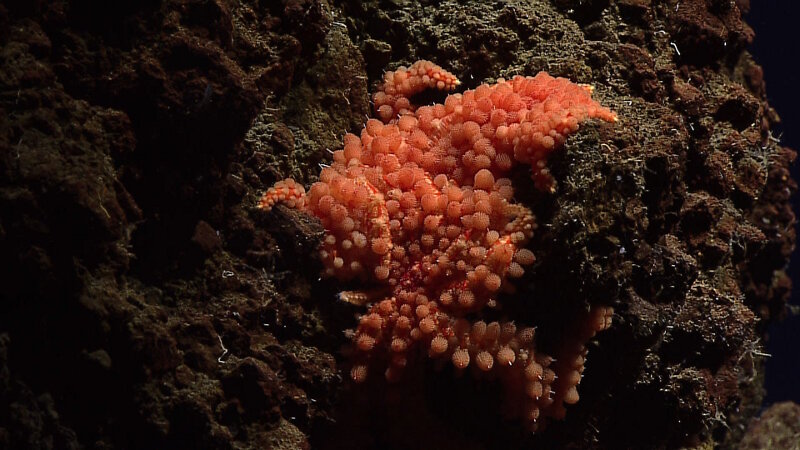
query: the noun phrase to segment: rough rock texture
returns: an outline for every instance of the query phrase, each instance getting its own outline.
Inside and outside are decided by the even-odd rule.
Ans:
[[[756,450],[777,448],[781,449],[800,450],[800,405],[793,402],[782,402],[773,405],[762,413],[757,419],[752,420],[741,442],[740,450]]]
[[[0,302],[0,448],[408,448],[424,441],[429,448],[624,448],[737,445],[761,399],[761,336],[766,324],[782,314],[790,286],[784,268],[795,239],[789,196],[797,189],[787,170],[795,152],[781,146],[768,130],[780,119],[766,102],[762,71],[743,49],[753,34],[740,17],[748,0],[568,0],[468,1],[182,0],[103,2],[95,0],[12,0],[0,4],[0,265],[4,268]],[[276,179],[291,176],[309,183],[345,131],[358,131],[370,110],[367,93],[387,66],[430,58],[457,74],[467,87],[518,73],[532,75],[541,70],[596,86],[596,97],[621,116],[617,127],[585,126],[552,162],[558,185],[555,195],[517,187],[517,199],[534,207],[540,227],[532,242],[538,261],[520,287],[517,320],[555,329],[559,308],[585,301],[615,304],[614,326],[595,341],[581,387],[581,401],[569,409],[566,419],[533,436],[498,417],[499,389],[429,366],[388,388],[382,381],[356,388],[342,380],[349,360],[340,351],[360,309],[333,300],[341,286],[318,280],[319,266],[314,257],[320,225],[280,207],[266,215],[253,207],[259,194]],[[514,186],[523,186],[528,174],[520,172]]]

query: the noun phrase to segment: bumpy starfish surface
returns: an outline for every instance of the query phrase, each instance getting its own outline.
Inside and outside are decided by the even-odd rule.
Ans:
[[[372,291],[342,293],[341,299],[370,306],[354,333],[356,360],[351,371],[351,379],[362,383],[370,370],[383,366],[386,379],[397,380],[416,354],[425,353],[432,358],[450,360],[459,371],[471,366],[476,374],[488,373],[502,380],[508,394],[507,409],[534,428],[541,416],[564,417],[566,404],[576,403],[588,339],[610,326],[613,311],[610,307],[593,306],[574,320],[574,328],[565,336],[554,358],[535,350],[534,328],[517,326],[512,322],[489,322],[467,319],[484,308],[498,306],[500,292],[514,290],[509,278],[520,277],[536,257],[526,246],[536,227],[531,209],[513,202],[513,189],[507,175],[515,163],[530,164],[535,187],[552,192],[555,185],[546,164],[548,155],[562,145],[567,135],[577,130],[580,123],[593,117],[614,123],[616,115],[591,99],[592,88],[541,73],[533,77],[516,77],[448,96],[443,104],[415,108],[408,97],[428,88],[451,90],[460,84],[455,76],[429,61],[419,61],[410,67],[388,72],[373,99],[379,120],[369,119],[360,135],[346,134],[343,149],[334,152],[332,165],[322,170],[319,181],[307,192],[291,179],[279,182],[265,193],[258,206],[268,210],[278,201],[317,216],[327,232],[320,251],[326,274],[342,280],[361,279],[379,287]]]

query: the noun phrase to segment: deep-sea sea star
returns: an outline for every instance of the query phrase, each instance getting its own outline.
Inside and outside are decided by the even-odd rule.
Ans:
[[[421,352],[434,359],[449,359],[458,371],[471,366],[476,375],[497,377],[508,392],[507,411],[535,428],[540,417],[564,417],[565,405],[577,402],[587,340],[610,326],[613,309],[594,305],[574,319],[574,329],[564,337],[554,357],[535,350],[534,328],[517,326],[511,321],[485,323],[475,317],[486,307],[495,308],[500,300],[513,301],[513,296],[499,297],[500,292],[514,292],[510,278],[520,277],[536,257],[526,247],[535,229],[535,219],[529,208],[513,202],[513,186],[506,176],[515,163],[530,164],[536,188],[554,192],[554,183],[546,164],[549,153],[561,147],[567,135],[576,131],[581,122],[593,118],[616,122],[615,114],[591,99],[591,88],[541,73],[533,77],[516,77],[448,96],[443,104],[415,108],[408,98],[427,88],[453,90],[459,83],[455,76],[429,61],[419,61],[410,67],[388,72],[373,99],[380,120],[370,119],[359,136],[346,134],[343,149],[334,152],[332,165],[321,170],[320,180],[308,191],[291,179],[279,182],[261,198],[260,207],[268,210],[279,201],[318,217],[326,231],[320,253],[327,275],[343,280],[359,279],[379,286],[377,291],[342,293],[344,300],[371,305],[354,334],[356,360],[351,370],[351,379],[362,383],[370,370],[383,366],[386,379],[397,380],[408,363]]]

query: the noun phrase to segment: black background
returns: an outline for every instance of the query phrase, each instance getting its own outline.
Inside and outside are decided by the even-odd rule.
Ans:
[[[750,49],[755,59],[764,69],[769,102],[776,109],[783,123],[774,130],[774,136],[781,136],[781,144],[800,151],[800,74],[800,41],[798,34],[800,15],[800,2],[793,0],[753,0],[746,20],[756,31],[756,37]],[[800,401],[800,315],[790,315],[783,322],[774,324],[770,328],[766,351],[773,356],[767,359],[766,374],[767,395],[764,406],[784,400]],[[790,265],[789,272],[794,284],[791,302],[794,306],[800,304],[800,255],[795,250]],[[800,179],[797,160],[791,169],[795,180]],[[796,214],[800,212],[798,195],[793,197],[793,208]]]

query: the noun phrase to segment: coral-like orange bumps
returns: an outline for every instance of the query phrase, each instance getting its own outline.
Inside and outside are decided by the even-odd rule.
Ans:
[[[525,248],[536,226],[530,209],[513,202],[513,187],[505,176],[516,162],[530,165],[535,186],[552,191],[554,184],[546,165],[547,158],[583,120],[594,118],[615,122],[617,116],[591,99],[591,89],[540,72],[536,77],[517,77],[448,96],[443,104],[414,108],[408,97],[427,88],[450,90],[459,84],[456,77],[426,60],[386,74],[382,86],[373,98],[380,120],[370,119],[359,136],[346,134],[343,149],[334,152],[332,166],[324,168],[307,195],[292,179],[280,182],[264,194],[259,206],[268,210],[279,200],[317,216],[327,232],[320,253],[328,275],[344,280],[357,279],[372,282],[384,290],[379,298],[362,293],[342,293],[342,299],[372,304],[355,331],[356,360],[350,373],[354,382],[364,381],[369,371],[382,366],[387,379],[396,380],[415,354],[426,352],[431,358],[449,359],[459,371],[471,366],[477,374],[486,373],[502,380],[509,395],[508,410],[533,427],[541,416],[563,417],[565,404],[576,403],[587,339],[610,325],[611,308],[593,306],[577,323],[554,358],[534,350],[534,328],[519,328],[512,322],[470,322],[465,316],[497,305],[499,292],[512,290],[509,278],[520,277],[535,255]]]

